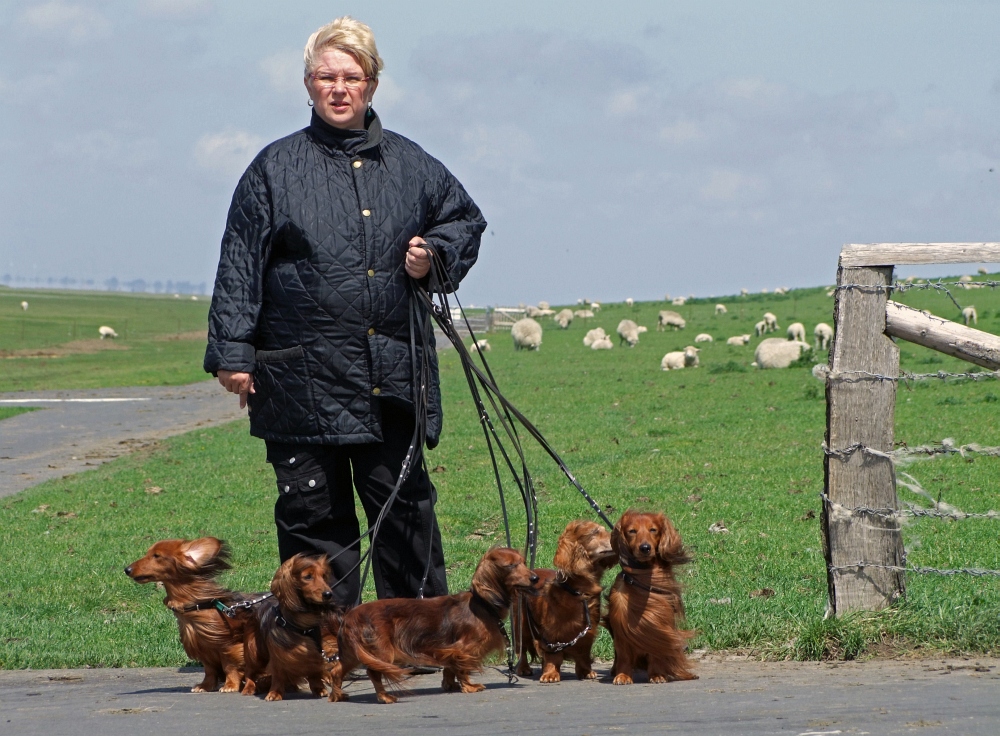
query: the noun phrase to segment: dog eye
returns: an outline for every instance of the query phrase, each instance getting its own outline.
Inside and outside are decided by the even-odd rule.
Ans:
[[[311,581],[313,578],[314,577],[310,574],[306,574],[308,575],[303,576],[303,580],[307,581]]]
[[[154,553],[152,556],[153,559],[159,559],[160,557],[161,556],[157,553]]]
[[[637,532],[637,530],[635,529],[629,529],[627,533],[630,535],[635,535]]]

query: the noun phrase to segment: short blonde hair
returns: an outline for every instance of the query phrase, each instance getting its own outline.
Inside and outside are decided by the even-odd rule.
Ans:
[[[328,50],[335,49],[351,54],[358,62],[368,78],[377,79],[383,65],[376,46],[373,32],[369,26],[348,16],[342,16],[323,26],[310,36],[304,50],[305,75],[309,75],[316,66],[319,55]]]

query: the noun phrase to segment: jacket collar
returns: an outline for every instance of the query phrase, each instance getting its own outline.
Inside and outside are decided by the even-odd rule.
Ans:
[[[365,124],[365,129],[355,130],[346,130],[333,127],[319,117],[317,113],[313,110],[308,132],[315,140],[324,146],[341,151],[350,156],[356,155],[365,150],[377,147],[382,139],[382,126],[378,116],[372,109],[367,113]]]

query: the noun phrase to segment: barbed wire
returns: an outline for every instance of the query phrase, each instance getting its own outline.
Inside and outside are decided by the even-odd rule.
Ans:
[[[898,376],[890,376],[862,370],[850,370],[846,371],[831,371],[828,375],[828,379],[832,381],[851,382],[869,380],[905,382],[935,379],[946,380],[950,378],[954,379],[978,381],[984,379],[1000,379],[1000,370],[994,371],[970,371],[962,373],[954,373],[943,371],[939,371],[932,373],[914,373],[904,372]],[[846,376],[860,376],[856,379],[851,379]]]
[[[834,457],[845,461],[857,451],[870,456],[888,459],[895,463],[904,458],[916,456],[931,456],[956,454],[965,458],[971,453],[987,456],[995,456],[1000,457],[1000,447],[992,447],[982,446],[976,443],[958,446],[946,439],[940,445],[924,445],[911,448],[903,447],[887,452],[874,449],[862,443],[856,443],[840,449],[831,449],[824,441],[821,446],[827,456]]]
[[[883,508],[876,508],[864,506],[849,507],[832,500],[826,493],[820,493],[820,497],[829,505],[838,509],[855,513],[897,519],[901,517],[920,517],[941,518],[953,520],[979,519],[1000,520],[1000,513],[993,510],[983,513],[969,513],[958,510],[948,511],[942,511],[938,509],[927,509],[907,502],[903,509]],[[899,529],[887,529],[894,532]]]
[[[964,574],[979,577],[991,576],[1000,577],[1000,570],[973,568],[941,569],[929,567],[907,566],[904,558],[904,565],[887,565],[862,561],[852,564],[837,566],[828,564],[828,570],[834,573],[860,569],[871,568],[883,569],[901,572],[920,574],[935,574],[945,576]]]
[[[895,291],[901,294],[913,289],[931,289],[945,293],[960,312],[964,309],[947,287],[952,286],[963,289],[994,288],[1000,286],[1000,281],[959,282],[946,282],[939,280],[919,283],[911,283],[896,281],[890,285],[878,284],[856,284],[852,283],[836,285],[835,290],[854,290],[874,292],[884,292],[891,293]]]

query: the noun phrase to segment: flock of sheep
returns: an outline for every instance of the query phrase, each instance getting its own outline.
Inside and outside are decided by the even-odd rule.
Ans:
[[[574,320],[592,318],[600,308],[600,304],[581,301],[584,309],[554,311],[545,301],[525,309],[526,316],[512,324],[511,335],[515,350],[538,350],[542,344],[543,329],[537,318],[550,317],[562,329],[567,329]],[[803,355],[815,348],[806,341],[806,327],[800,322],[795,322],[786,329],[786,338],[765,338],[757,345],[752,366],[764,369],[788,367]],[[699,366],[700,348],[690,344],[682,350],[669,352],[663,357],[659,366],[665,371]],[[641,334],[649,330],[628,318],[620,320],[616,331],[619,345],[633,347],[638,344]],[[615,346],[612,338],[601,326],[588,331],[583,338],[583,345],[593,350],[610,350]],[[684,330],[687,324],[683,315],[671,310],[662,310],[658,312],[657,331]],[[814,344],[817,351],[829,349],[834,330],[827,323],[818,323],[813,330]],[[755,327],[755,336],[760,337],[779,330],[777,316],[767,311]],[[742,334],[727,338],[726,345],[740,347],[750,344],[751,334]],[[715,338],[707,333],[700,333],[693,338],[695,343],[713,343]],[[488,341],[480,340],[470,349],[485,351],[491,350]],[[715,304],[715,315],[722,315],[729,312],[724,304]],[[687,298],[679,297],[670,300],[672,305],[683,305]],[[635,302],[627,298],[625,305],[630,306]]]

